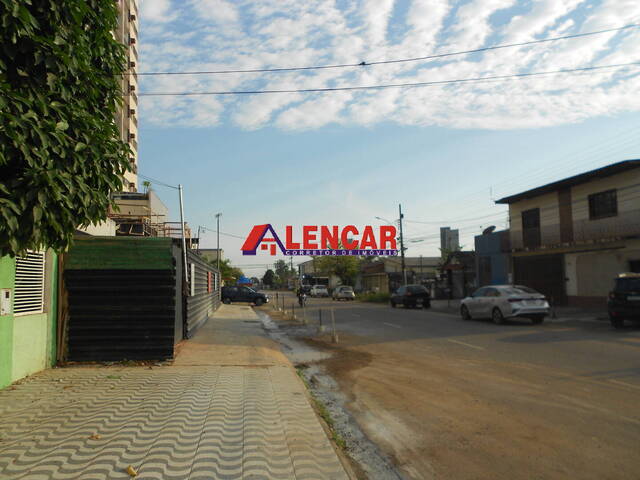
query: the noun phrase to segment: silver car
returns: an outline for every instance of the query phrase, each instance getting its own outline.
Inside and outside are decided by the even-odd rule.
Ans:
[[[339,286],[334,289],[332,296],[332,300],[355,300],[355,294],[352,286]]]
[[[541,324],[545,317],[549,315],[550,307],[544,295],[528,287],[519,285],[496,285],[483,287],[477,290],[470,296],[462,300],[460,310],[463,319],[468,320],[474,318],[490,318],[497,324],[502,324],[506,318],[518,317],[531,319],[534,324]]]

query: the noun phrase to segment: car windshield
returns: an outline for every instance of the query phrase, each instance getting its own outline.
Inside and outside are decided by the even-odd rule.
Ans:
[[[621,291],[640,291],[640,278],[617,278],[616,281],[616,290]]]
[[[427,291],[425,287],[423,286],[408,286],[407,289],[409,292],[414,293],[424,293]]]
[[[352,287],[342,287],[341,291],[345,292],[349,292],[353,291]]]

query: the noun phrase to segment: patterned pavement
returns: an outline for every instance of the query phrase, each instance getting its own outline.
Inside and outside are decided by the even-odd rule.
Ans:
[[[138,473],[137,479],[177,480],[232,479],[348,479],[338,458],[308,400],[302,384],[290,366],[268,366],[110,367],[106,368],[82,367],[47,370],[0,392],[0,479],[51,480],[114,480],[131,478],[126,469],[130,464]]]

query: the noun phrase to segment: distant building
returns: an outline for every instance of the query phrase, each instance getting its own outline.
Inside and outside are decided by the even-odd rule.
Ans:
[[[500,199],[496,203],[509,205],[510,229],[514,282],[530,286],[542,292],[556,303],[604,305],[613,280],[619,273],[631,271],[640,272],[640,160],[626,160]]]
[[[453,251],[446,256],[440,267],[440,278],[437,295],[438,298],[448,298],[457,299],[467,297],[476,287],[476,254],[472,251]]]
[[[441,252],[449,252],[458,250],[460,249],[459,240],[459,230],[453,230],[449,227],[440,227],[440,234]],[[444,257],[445,253],[443,253]]]
[[[370,262],[363,263],[361,277],[361,289],[366,292],[387,293],[393,292],[403,284],[403,279],[401,259],[398,257],[383,257]],[[405,270],[407,274],[407,282],[410,284],[426,284],[435,281],[438,265],[440,261],[440,257],[405,257]]]
[[[117,207],[109,210],[108,217],[116,223],[116,235],[159,236],[174,236],[165,233],[165,226],[168,222],[168,209],[153,190],[145,192],[125,192],[113,194],[113,200]]]
[[[476,266],[477,286],[511,284],[511,256],[510,233],[508,229],[502,231],[485,233],[475,237]]]

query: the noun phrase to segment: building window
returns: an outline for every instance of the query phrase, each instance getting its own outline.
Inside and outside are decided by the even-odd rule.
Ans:
[[[591,220],[609,217],[617,215],[617,191],[615,189],[588,195],[589,206],[589,216]]]
[[[33,252],[29,251],[26,256],[16,258],[14,301],[14,314],[35,314],[44,312],[45,261],[45,252]]]
[[[527,210],[522,212],[523,244],[525,248],[538,248],[541,244],[540,219],[540,209],[538,208]]]

